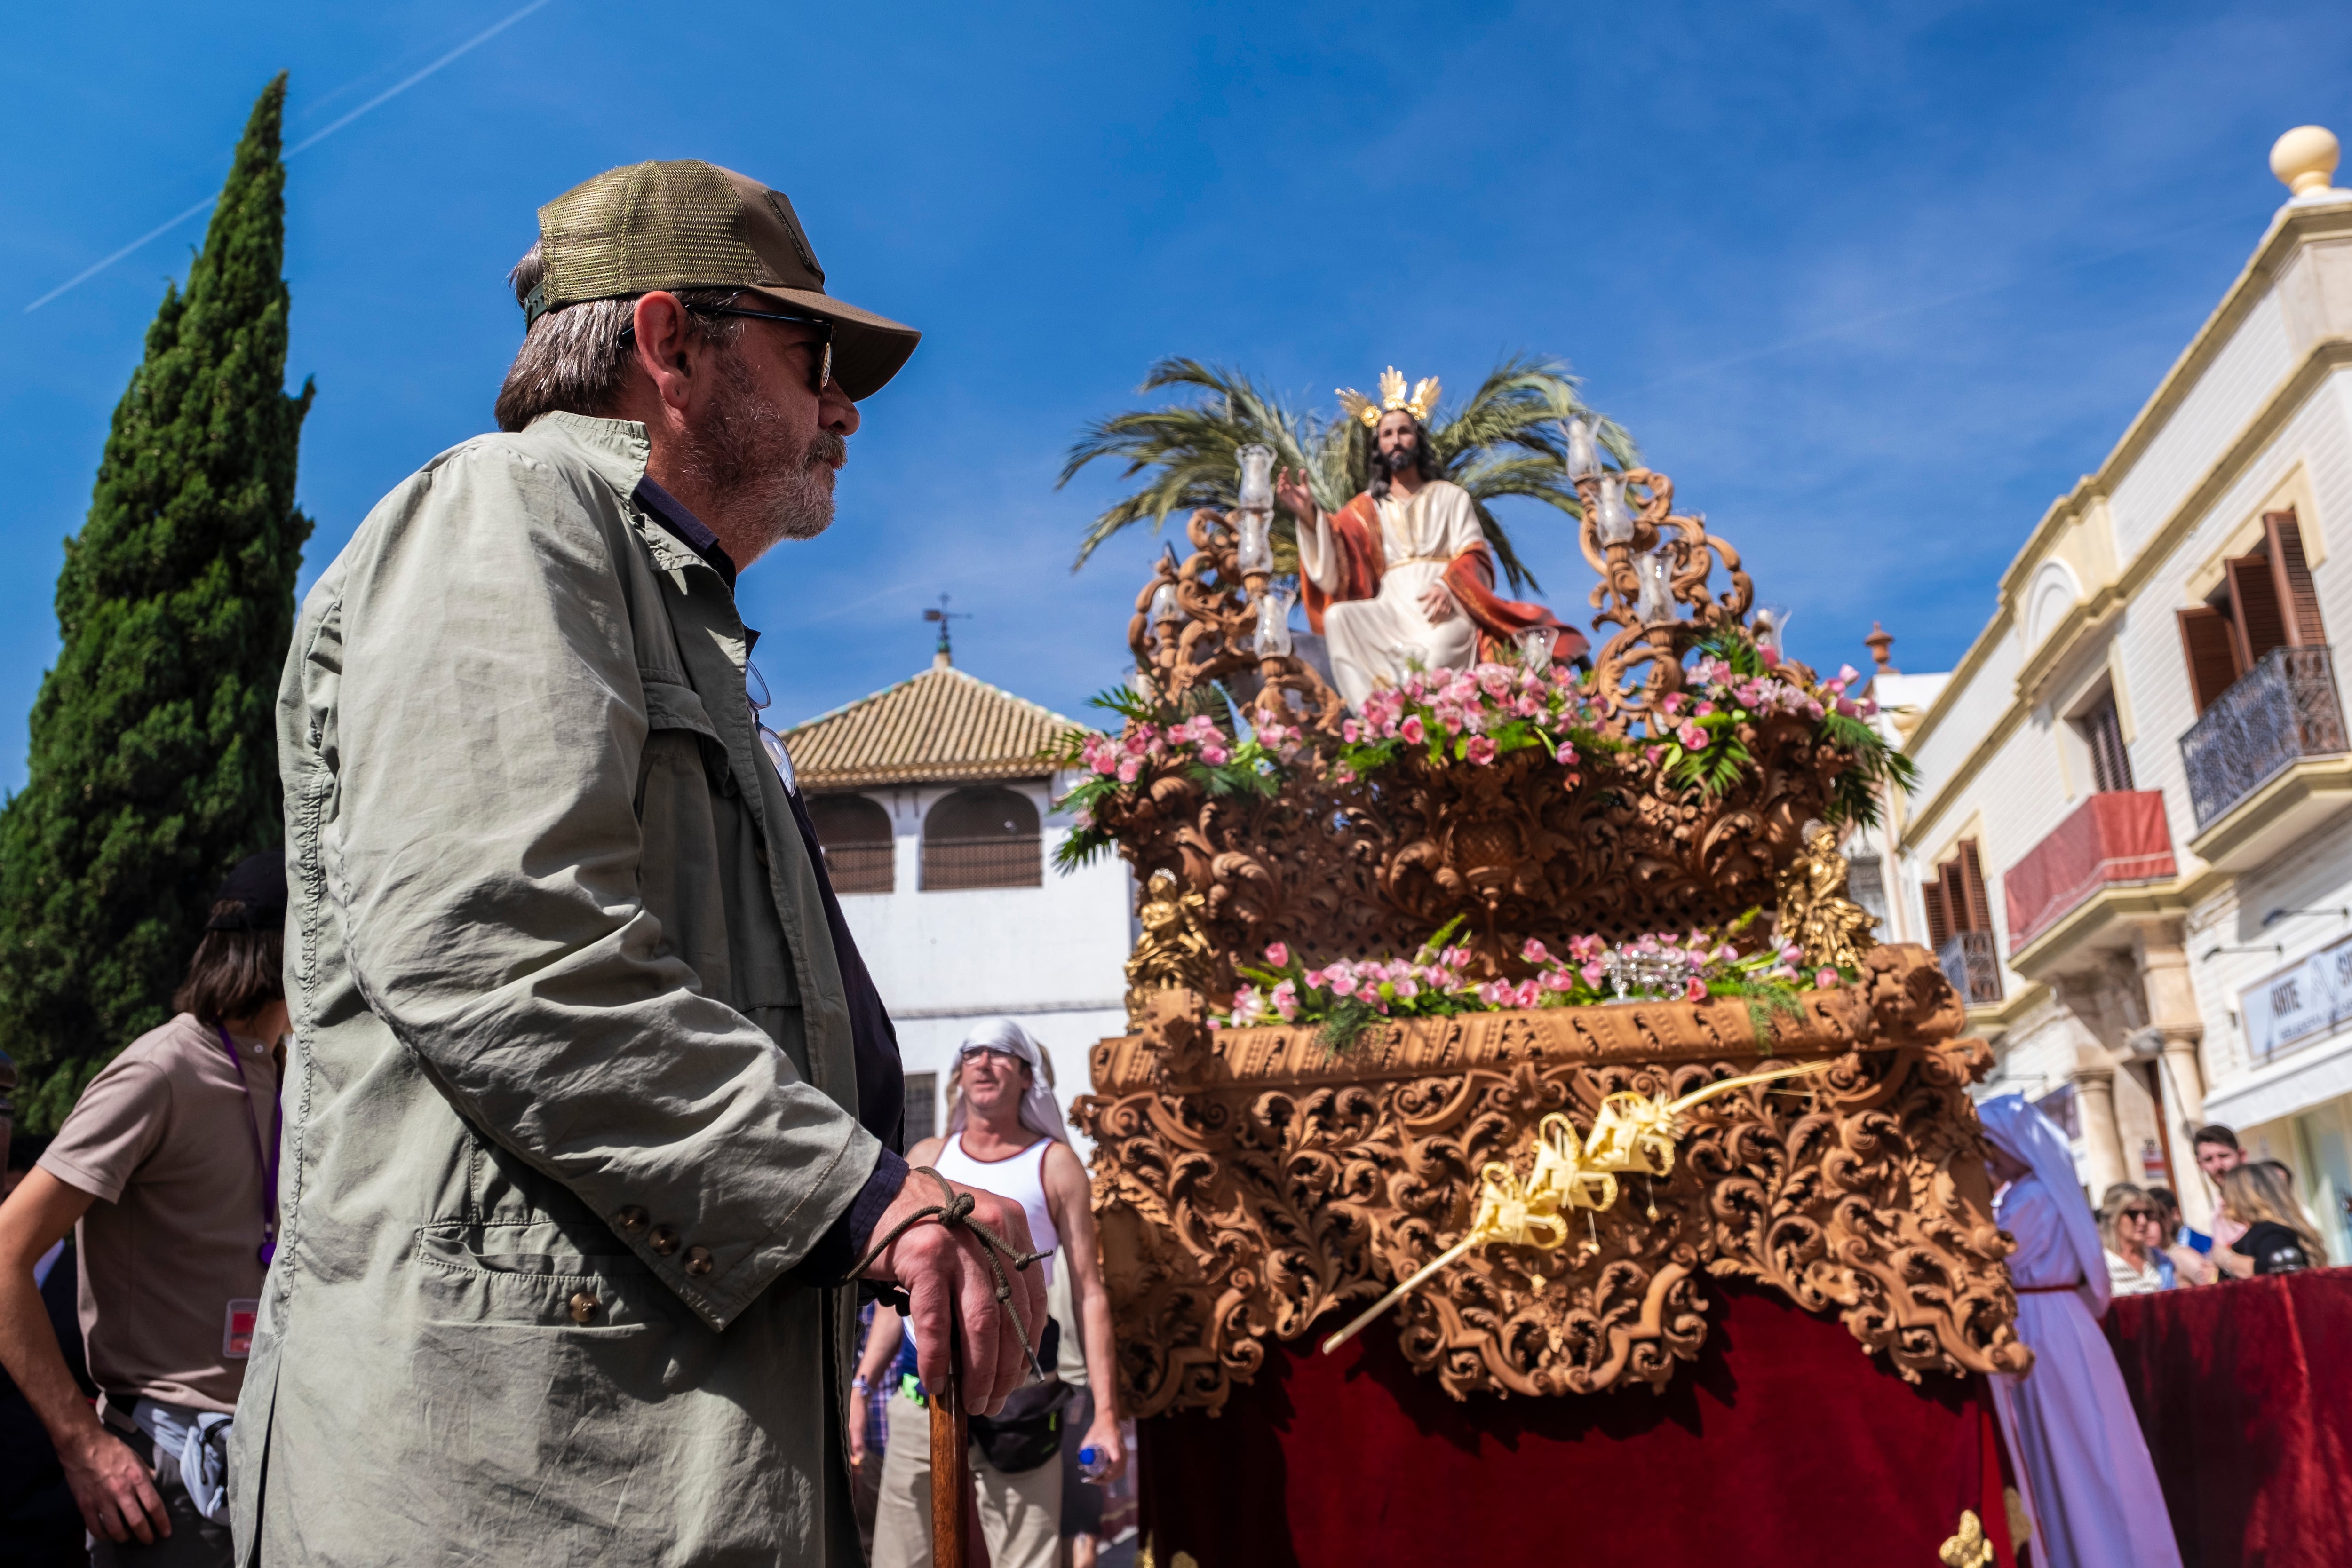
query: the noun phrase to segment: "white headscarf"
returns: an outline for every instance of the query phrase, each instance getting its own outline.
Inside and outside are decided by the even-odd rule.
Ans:
[[[1069,1142],[1067,1127],[1054,1092],[1054,1071],[1045,1048],[1018,1023],[1005,1017],[978,1024],[959,1047],[954,1068],[959,1076],[964,1056],[981,1050],[1010,1053],[1031,1066],[1031,1080],[1021,1104],[1018,1118],[1022,1124],[1044,1135]],[[961,1134],[969,1114],[959,1087],[949,1118],[948,1135],[951,1139]]]
[[[2027,1164],[2055,1206],[2071,1248],[2083,1266],[2084,1293],[2095,1317],[2104,1315],[2112,1294],[2104,1246],[2096,1219],[2079,1185],[2069,1142],[2063,1131],[2021,1094],[2012,1092],[1980,1102],[1976,1108],[1989,1139],[2002,1151]]]

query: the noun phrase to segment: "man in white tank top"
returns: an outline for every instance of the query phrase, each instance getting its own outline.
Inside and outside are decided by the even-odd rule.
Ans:
[[[1066,1346],[1076,1329],[1095,1401],[1095,1416],[1084,1435],[1065,1431],[1063,1442],[1093,1447],[1108,1459],[1114,1479],[1126,1464],[1117,1404],[1117,1372],[1109,1306],[1101,1278],[1087,1176],[1073,1149],[1051,1087],[1051,1069],[1039,1044],[1012,1019],[981,1025],[961,1046],[950,1088],[951,1109],[946,1136],[924,1141],[908,1152],[909,1163],[1022,1205],[1034,1248],[1055,1254],[1041,1261],[1049,1286],[1065,1255],[1077,1322],[1063,1324]],[[932,1560],[929,1413],[912,1398],[893,1391],[873,1551],[874,1568],[927,1568]],[[1058,1554],[1064,1469],[1057,1459],[1015,1474],[998,1471],[976,1445],[971,1457],[980,1515],[991,1563],[997,1568],[1053,1568]],[[903,1327],[890,1308],[877,1306],[855,1386],[862,1397],[898,1354]],[[851,1423],[853,1459],[862,1458],[865,1422]]]

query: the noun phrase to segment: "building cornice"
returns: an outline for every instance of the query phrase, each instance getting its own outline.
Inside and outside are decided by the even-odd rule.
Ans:
[[[2269,289],[2293,253],[2314,238],[2352,232],[2352,202],[2298,207],[2291,203],[2279,208],[2242,268],[2098,467],[2051,503],[2000,578],[1998,611],[1956,666],[1953,680],[1923,716],[1912,737],[1914,752],[1957,701],[1957,688],[1967,685],[1992,645],[2011,627],[2013,609],[2026,581],[2065,527],[2084,517],[2140,456],[2249,313]],[[2147,542],[2134,561],[2161,551],[2166,540],[2161,533]],[[2315,355],[2329,340],[2322,340],[2310,352]]]
[[[1909,821],[1901,847],[1912,852],[1931,829],[1944,807],[1983,767],[2032,707],[2038,682],[2113,620],[2112,612],[2129,601],[2203,518],[2213,504],[2333,371],[2352,365],[2352,339],[2340,335],[2318,339],[2264,399],[2206,472],[2122,570],[2116,582],[2101,590],[2067,617],[2022,668],[2002,714]],[[1930,705],[1906,742],[1906,750],[1916,758],[1924,743],[1958,703],[1961,692],[2013,622],[2011,580],[2019,574],[2015,563],[2004,578],[2001,608],[1971,646],[1948,683]],[[2029,551],[2039,551],[2047,542],[2039,528]]]

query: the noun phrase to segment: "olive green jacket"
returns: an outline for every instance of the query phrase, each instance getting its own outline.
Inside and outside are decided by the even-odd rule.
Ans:
[[[782,1279],[845,1210],[874,1167],[880,1145],[858,1124],[851,1023],[812,864],[745,698],[746,632],[718,571],[631,501],[648,452],[642,425],[559,414],[446,452],[381,502],[306,600],[278,704],[290,894],[285,975],[296,1035],[287,1073],[283,1228],[234,1433],[234,1510],[241,1563],[855,1563],[840,1444],[852,1318],[846,1293]]]

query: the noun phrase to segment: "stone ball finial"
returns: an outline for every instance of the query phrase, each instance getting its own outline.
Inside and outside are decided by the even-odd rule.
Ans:
[[[2337,137],[2325,127],[2306,124],[2289,131],[2277,139],[2269,155],[2269,166],[2275,176],[2296,196],[2329,189],[2340,159],[2340,146]]]

